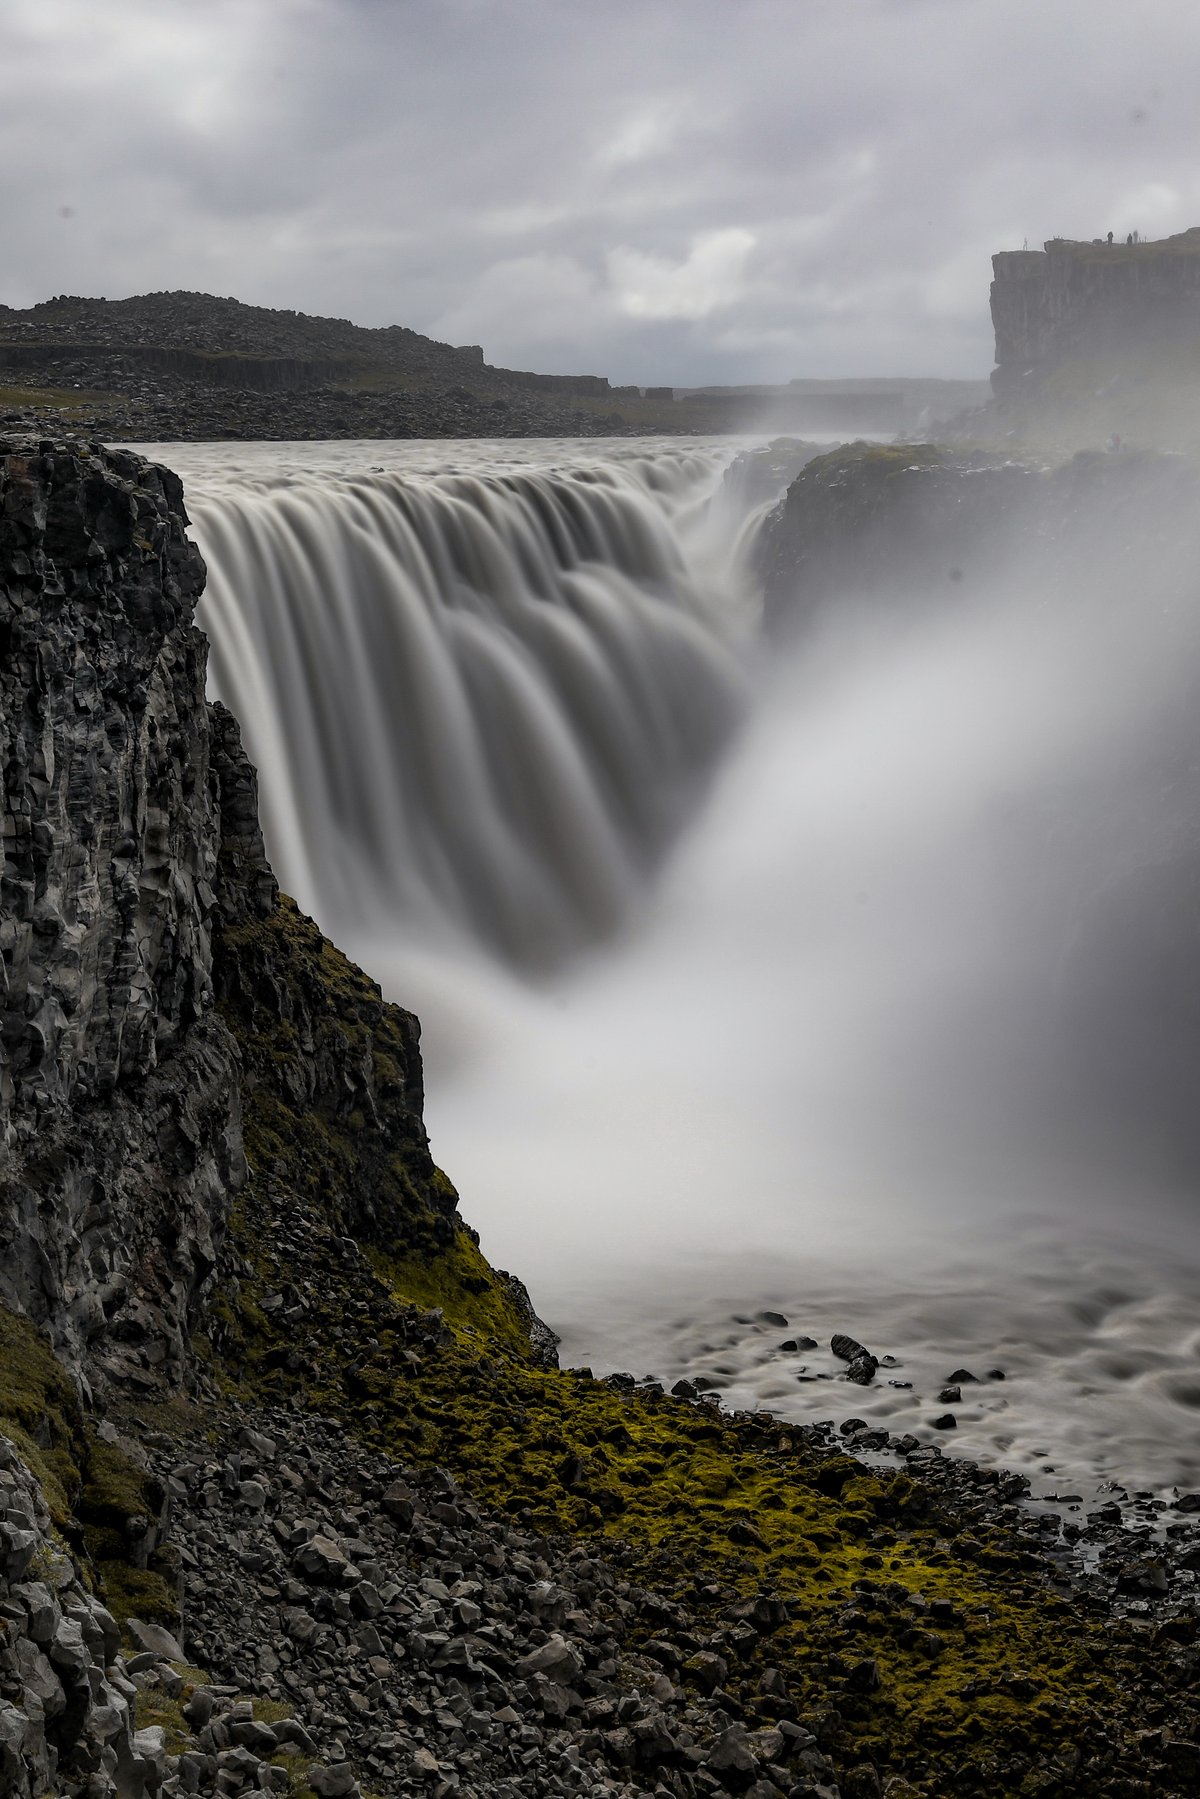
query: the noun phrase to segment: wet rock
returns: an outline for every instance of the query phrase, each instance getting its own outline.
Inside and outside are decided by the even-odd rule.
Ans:
[[[1121,1568],[1117,1583],[1118,1591],[1137,1594],[1165,1594],[1170,1587],[1168,1571],[1163,1561],[1156,1557],[1144,1557],[1125,1563]]]
[[[848,1363],[846,1377],[855,1384],[868,1385],[874,1380],[879,1364],[878,1359],[853,1338],[843,1333],[837,1333],[832,1337],[830,1345],[833,1355]]]

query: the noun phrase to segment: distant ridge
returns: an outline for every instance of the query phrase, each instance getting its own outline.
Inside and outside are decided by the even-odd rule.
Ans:
[[[236,299],[186,291],[163,291],[119,300],[62,294],[22,310],[0,306],[0,402],[27,412],[69,414],[70,422],[136,438],[592,434],[626,430],[679,429],[668,402],[645,403],[637,387],[613,388],[604,376],[547,374],[490,367],[480,347],[443,344],[405,326],[363,327],[342,319],[248,305]]]

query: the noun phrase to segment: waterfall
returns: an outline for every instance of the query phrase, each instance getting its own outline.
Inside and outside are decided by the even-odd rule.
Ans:
[[[613,930],[637,900],[743,710],[746,589],[720,477],[730,452],[715,447],[546,455],[524,464],[451,446],[370,446],[296,462],[211,449],[181,456],[196,536],[209,569],[202,621],[212,641],[211,688],[237,714],[260,772],[265,836],[280,882],[336,936],[404,925],[429,937],[464,936],[522,968],[545,966]]]
[[[265,836],[282,885],[423,1025],[429,1134],[494,1262],[519,1268],[573,1356],[592,1365],[722,1377],[732,1399],[827,1417],[832,1364],[803,1372],[757,1319],[765,1303],[821,1342],[844,1328],[905,1365],[853,1399],[854,1411],[896,1431],[927,1432],[938,1385],[955,1366],[1007,1367],[1009,1380],[965,1395],[955,1441],[974,1454],[1079,1481],[1102,1473],[1197,1485],[1194,1198],[1200,1147],[1190,1089],[1200,1017],[1196,994],[1195,679],[1200,643],[1190,559],[1174,557],[1172,529],[1140,536],[1165,551],[1082,561],[1038,543],[1018,571],[1001,558],[965,604],[895,585],[882,604],[830,606],[796,644],[760,647],[748,564],[758,518],[796,464],[781,446],[747,460],[726,444],[680,442],[165,446],[156,453],[180,470],[210,578],[200,617],[212,640],[212,687],[237,713],[261,775]]]

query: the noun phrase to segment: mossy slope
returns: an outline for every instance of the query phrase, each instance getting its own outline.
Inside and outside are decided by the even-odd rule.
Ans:
[[[0,1307],[0,1431],[9,1437],[41,1483],[55,1528],[93,1574],[98,1592],[120,1622],[133,1615],[170,1624],[179,1617],[173,1582],[158,1553],[158,1525],[165,1499],[160,1487],[117,1447],[103,1440],[81,1409],[75,1388],[47,1342],[30,1322]]]
[[[732,1650],[729,1703],[749,1718],[818,1717],[837,1758],[903,1773],[925,1792],[1078,1794],[1079,1742],[1118,1768],[1136,1726],[1109,1633],[1061,1603],[1013,1514],[952,1515],[905,1473],[874,1473],[769,1418],[738,1418],[667,1396],[648,1397],[538,1364],[516,1306],[454,1210],[454,1190],[433,1166],[421,1121],[416,1024],[328,945],[288,901],[270,919],[230,931],[217,957],[224,1015],[243,1047],[249,1181],[232,1224],[240,1274],[215,1317],[216,1371],[254,1397],[298,1396],[401,1463],[434,1463],[452,1470],[478,1502],[621,1555],[658,1593],[677,1593]],[[748,1626],[738,1601],[779,1596],[767,1626]],[[760,1691],[768,1666],[784,1673],[785,1700]]]

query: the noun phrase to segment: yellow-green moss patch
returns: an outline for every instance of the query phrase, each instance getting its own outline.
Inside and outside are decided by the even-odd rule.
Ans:
[[[175,1623],[179,1614],[172,1590],[161,1574],[129,1565],[131,1539],[145,1537],[145,1525],[157,1515],[162,1499],[145,1473],[118,1448],[101,1440],[82,1412],[73,1384],[49,1344],[30,1321],[0,1307],[0,1430],[11,1438],[41,1484],[56,1529],[93,1565],[106,1602],[120,1620],[135,1615]]]

